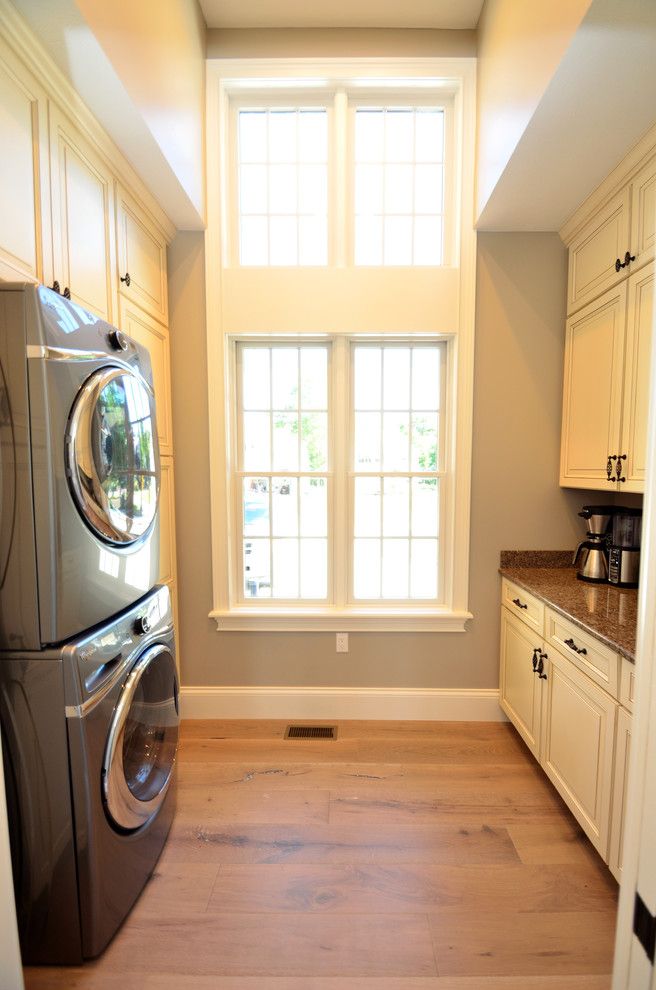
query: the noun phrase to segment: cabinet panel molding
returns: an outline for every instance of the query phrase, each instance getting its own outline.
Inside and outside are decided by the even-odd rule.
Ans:
[[[174,470],[173,459],[169,457],[161,457],[161,481],[159,503],[160,533],[160,561],[159,582],[168,584],[175,583],[176,579],[175,505],[174,484]]]
[[[166,244],[153,222],[149,220],[145,212],[118,183],[116,193],[119,288],[122,295],[139,306],[162,323],[167,324],[168,318]]]
[[[620,486],[620,491],[644,491],[646,470],[647,430],[650,390],[650,363],[653,331],[655,274],[653,264],[630,276],[628,283],[628,298],[622,426],[622,452],[627,458],[622,472],[626,479]]]
[[[121,297],[119,305],[119,325],[122,330],[147,348],[150,354],[153,374],[156,408],[158,438],[160,447],[160,453],[165,457],[173,454],[170,366],[169,334],[167,329],[137,306]]]
[[[544,645],[540,636],[535,633],[502,605],[501,612],[501,657],[500,680],[500,704],[535,757],[539,759],[541,714],[541,682],[533,671],[532,660],[534,650],[542,648]]]
[[[631,254],[635,256],[635,262],[631,262],[631,273],[654,259],[656,242],[656,155],[637,174],[632,181],[631,234],[631,241],[630,246]]]
[[[569,247],[568,286],[568,315],[573,313],[618,283],[624,276],[624,270],[617,271],[615,264],[618,258],[623,260],[629,245],[630,231],[629,222],[631,198],[628,186],[614,196],[586,225]]]
[[[615,754],[615,761],[609,861],[609,868],[619,883],[622,878],[624,826],[626,814],[627,789],[633,720],[631,714],[620,707],[618,714]]]

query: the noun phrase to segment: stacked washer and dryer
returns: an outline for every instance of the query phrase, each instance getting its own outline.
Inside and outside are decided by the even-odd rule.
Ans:
[[[71,301],[42,286],[0,283],[0,715],[16,900],[24,962],[73,964],[100,953],[123,921],[154,868],[172,821],[174,796],[171,784],[178,739],[178,694],[172,612],[167,588],[157,587],[159,547],[159,461],[151,364],[146,349]]]

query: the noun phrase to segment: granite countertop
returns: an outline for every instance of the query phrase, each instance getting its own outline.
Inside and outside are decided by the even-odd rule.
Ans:
[[[577,580],[575,568],[563,565],[565,560],[571,565],[571,553],[556,552],[548,554],[520,552],[514,553],[502,553],[500,571],[503,576],[529,591],[537,598],[610,647],[634,662],[636,645],[638,593],[636,589],[620,589],[608,584],[594,584]]]

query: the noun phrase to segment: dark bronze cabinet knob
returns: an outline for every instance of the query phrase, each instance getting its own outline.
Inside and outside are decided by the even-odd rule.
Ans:
[[[127,287],[129,287],[131,283],[131,277],[129,272],[126,272],[125,276],[121,276],[120,279],[121,282],[125,283]]]

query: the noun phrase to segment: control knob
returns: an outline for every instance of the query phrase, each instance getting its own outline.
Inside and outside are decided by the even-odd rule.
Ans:
[[[151,622],[149,617],[147,614],[143,614],[136,619],[134,625],[134,630],[136,634],[141,635],[148,633],[151,628]]]
[[[128,349],[128,341],[124,333],[119,330],[113,330],[108,335],[108,340],[110,345],[114,350],[125,351]]]

